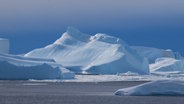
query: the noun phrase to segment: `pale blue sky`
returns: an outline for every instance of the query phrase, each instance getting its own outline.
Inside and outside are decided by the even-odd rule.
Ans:
[[[161,48],[169,48],[173,49],[177,51],[184,52],[184,48],[179,45],[183,44],[182,38],[184,38],[184,0],[0,0],[0,33],[4,37],[9,38],[12,43],[11,53],[23,53],[33,49],[37,47],[41,47],[47,44],[51,43],[60,36],[59,34],[65,31],[68,26],[72,26],[77,28],[84,32],[88,33],[92,33],[101,32],[120,37],[124,39],[128,43],[132,45],[140,45],[151,46]],[[16,47],[21,47],[19,49]],[[21,42],[25,44],[19,43]]]

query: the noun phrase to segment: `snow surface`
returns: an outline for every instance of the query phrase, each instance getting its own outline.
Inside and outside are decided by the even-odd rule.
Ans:
[[[135,49],[141,56],[146,57],[149,61],[149,63],[154,63],[157,58],[167,57],[172,58],[176,58],[174,57],[179,58],[179,55],[171,50],[169,49],[166,50],[162,49],[154,48],[150,47],[138,46],[131,46],[131,48]]]
[[[116,74],[110,75],[75,75],[75,78],[73,79],[65,79],[59,80],[61,79],[41,80],[32,80],[32,79],[29,81],[40,82],[104,82],[125,81],[147,81],[164,80],[184,80],[184,74],[172,73],[164,73],[163,75],[161,74],[156,74],[152,75],[154,74],[146,75],[138,75],[135,73],[128,73],[130,72],[126,73]]]
[[[55,63],[54,60],[48,59],[35,58],[31,58],[14,55],[4,54],[0,54],[0,79],[6,80],[5,79],[11,80],[12,78],[13,80],[20,79],[18,80],[24,79],[22,80],[31,79],[53,79],[70,78],[74,78],[74,73],[71,72],[63,67],[59,64]]]
[[[157,95],[174,96],[182,96],[180,95],[184,96],[184,81],[182,80],[156,80],[158,81],[148,82],[137,86],[131,87],[120,89],[119,90],[115,92],[115,95],[124,96],[146,96]]]
[[[122,40],[118,38],[104,34],[99,33],[93,36],[82,33],[79,31],[73,28],[69,27],[67,31],[61,37],[52,44],[49,45],[43,48],[37,49],[34,50],[26,54],[25,53],[25,57],[49,58],[53,59],[58,63],[62,64],[65,67],[76,73],[97,74],[110,74],[125,73],[129,71],[132,72],[140,74],[148,74],[149,72],[149,67],[147,59],[140,56],[136,51],[131,48]]]
[[[156,63],[150,64],[150,69],[151,73],[159,73],[159,72],[163,73],[166,72],[164,73],[172,72],[170,73],[175,72],[180,73],[184,73],[184,60],[179,60],[172,58],[159,58],[154,62]]]
[[[7,39],[0,38],[0,53],[9,53],[9,40]]]

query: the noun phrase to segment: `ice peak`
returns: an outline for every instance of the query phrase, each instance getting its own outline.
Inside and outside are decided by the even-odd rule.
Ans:
[[[79,30],[73,27],[68,27],[66,33],[67,34],[73,38],[77,39],[77,40],[85,42],[89,40],[90,36],[90,35],[80,32]]]
[[[79,42],[88,42],[90,35],[82,33],[77,29],[72,27],[68,27],[66,32],[62,34],[62,36],[54,42],[54,44],[67,45],[73,45],[78,43]]]
[[[127,45],[124,41],[119,38],[112,36],[110,36],[106,34],[102,33],[98,33],[93,36],[80,32],[78,29],[72,27],[68,27],[66,32],[63,34],[62,34],[61,38],[60,38],[54,42],[56,43],[54,44],[60,44],[71,45],[75,44],[79,42],[83,42],[87,43],[91,41],[99,41],[112,44],[120,44]]]
[[[68,27],[66,32],[71,35],[80,34],[81,32],[77,29],[73,27],[70,26]]]

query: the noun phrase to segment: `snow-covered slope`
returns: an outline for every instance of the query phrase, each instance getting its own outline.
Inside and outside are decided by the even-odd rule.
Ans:
[[[9,53],[9,40],[7,39],[0,38],[0,53]]]
[[[121,89],[115,92],[115,95],[124,96],[143,96],[158,95],[175,96],[184,95],[184,81],[182,80],[157,80],[159,81],[147,82],[147,83],[132,87]]]
[[[77,73],[99,74],[109,74],[124,73],[129,71],[141,74],[148,74],[149,72],[148,61],[144,58],[139,55],[136,51],[132,49],[124,42],[120,39],[115,37],[109,36],[105,34],[97,34],[93,36],[81,33],[81,32],[73,28],[69,27],[67,31],[57,40],[54,43],[47,46],[43,48],[33,50],[25,55],[27,57],[49,58],[51,58],[57,61],[56,62],[61,64],[65,67]]]
[[[136,46],[131,46],[131,48],[135,49],[141,56],[146,57],[149,61],[149,63],[154,63],[157,58],[167,57],[171,58],[175,58],[176,56],[176,59],[178,54],[176,54],[171,50],[167,50],[155,48],[150,47]],[[178,57],[179,59],[179,56]]]
[[[55,79],[68,78],[72,78],[74,77],[74,73],[73,73],[68,70],[64,68],[59,64],[57,64],[53,61],[55,60],[46,59],[32,58],[28,58],[20,56],[5,54],[0,54],[0,79],[19,79]]]
[[[156,63],[150,64],[150,70],[152,73],[159,72],[171,72],[184,73],[184,60],[179,60],[172,58],[159,58],[154,62]]]

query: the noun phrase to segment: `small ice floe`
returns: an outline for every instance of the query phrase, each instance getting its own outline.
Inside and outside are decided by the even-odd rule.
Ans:
[[[126,88],[120,89],[115,92],[115,95],[122,96],[155,96],[159,95],[166,96],[184,96],[184,81],[182,80],[158,80],[156,81],[148,82],[140,85]]]

